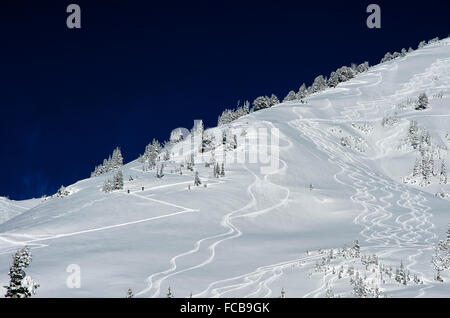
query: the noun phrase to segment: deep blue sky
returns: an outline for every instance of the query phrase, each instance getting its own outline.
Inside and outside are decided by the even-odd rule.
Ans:
[[[234,107],[238,100],[253,99],[260,95],[274,93],[282,99],[291,88],[297,90],[302,82],[310,83],[318,74],[327,75],[338,67],[367,60],[372,64],[377,63],[386,51],[392,51],[411,46],[416,48],[419,41],[437,36],[446,37],[450,32],[450,1],[428,1],[415,4],[409,1],[338,1],[329,4],[323,1],[294,2],[274,1],[210,1],[206,2],[186,1],[36,1],[2,0],[0,6],[0,133],[2,144],[0,148],[0,195],[21,199],[54,193],[61,184],[67,185],[85,177],[117,146],[121,147],[126,161],[134,160],[152,138],[166,140],[171,129],[178,127],[191,127],[194,119],[203,119],[207,126],[215,126],[218,114],[226,107]],[[371,30],[366,27],[366,6],[372,2],[380,4],[382,11],[382,30]],[[66,27],[66,6],[71,3],[80,4],[82,13],[82,30],[71,30]]]

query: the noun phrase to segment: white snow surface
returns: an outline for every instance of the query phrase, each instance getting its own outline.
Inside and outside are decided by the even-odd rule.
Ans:
[[[444,282],[435,281],[431,258],[434,246],[445,234],[450,218],[450,200],[435,197],[436,191],[450,192],[450,185],[433,184],[427,187],[402,183],[402,178],[411,173],[417,153],[411,149],[398,149],[412,119],[428,130],[437,144],[450,147],[450,117],[450,40],[446,39],[389,62],[381,64],[337,87],[308,97],[307,104],[288,102],[243,117],[233,123],[232,127],[247,129],[259,127],[278,128],[280,133],[278,168],[269,174],[262,173],[260,163],[225,163],[226,176],[218,179],[212,176],[212,170],[201,164],[194,166],[206,188],[193,186],[194,172],[183,169],[183,175],[171,172],[187,155],[175,157],[165,166],[165,177],[155,178],[156,170],[142,171],[142,164],[134,160],[123,167],[125,189],[106,194],[101,191],[102,184],[112,173],[79,181],[70,187],[74,190],[68,197],[19,202],[0,198],[0,286],[7,285],[11,254],[25,245],[32,247],[33,261],[27,272],[40,285],[34,297],[125,297],[129,287],[139,297],[165,297],[169,286],[176,297],[239,297],[279,297],[283,288],[287,297],[324,297],[327,289],[342,297],[353,297],[349,276],[339,277],[331,271],[354,266],[371,286],[377,286],[386,297],[450,297],[450,273],[443,273]],[[350,246],[358,239],[363,254],[376,254],[380,262],[395,269],[402,262],[411,275],[416,274],[422,283],[400,284],[393,279],[381,278],[377,270],[362,265],[358,259],[337,258],[331,261],[326,272],[313,270],[327,250]],[[423,111],[397,107],[409,99],[416,99],[421,92],[427,92],[431,107]],[[66,270],[71,263],[81,267],[81,288],[68,288],[66,281],[70,274]],[[361,137],[363,152],[340,145],[341,137]],[[399,121],[393,127],[382,127],[381,118],[395,114]],[[450,167],[450,162],[444,150],[442,155]],[[241,148],[237,152],[248,152],[251,147]],[[365,132],[357,126],[371,127]],[[442,98],[432,96],[442,92]]]

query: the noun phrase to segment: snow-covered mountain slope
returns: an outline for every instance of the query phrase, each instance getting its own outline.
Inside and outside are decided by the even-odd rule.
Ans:
[[[165,297],[169,286],[176,297],[255,297],[278,297],[283,289],[288,297],[354,296],[354,286],[370,294],[380,293],[389,297],[450,297],[450,274],[442,272],[443,282],[437,282],[431,260],[434,246],[445,234],[450,218],[450,200],[435,196],[436,192],[450,192],[449,184],[438,184],[439,176],[430,176],[431,185],[423,186],[404,178],[412,173],[415,160],[422,155],[406,140],[412,120],[416,121],[421,133],[428,131],[433,140],[429,152],[434,152],[435,168],[438,172],[442,160],[449,164],[446,148],[450,145],[450,41],[446,39],[389,62],[377,66],[349,81],[307,98],[307,103],[289,102],[247,115],[232,123],[234,130],[243,132],[248,143],[239,143],[234,153],[249,159],[255,152],[266,152],[256,141],[258,128],[274,132],[280,140],[265,162],[225,162],[225,177],[214,178],[211,168],[199,163],[200,154],[196,152],[196,167],[203,184],[198,187],[193,186],[194,172],[184,169],[182,175],[175,171],[190,153],[179,152],[184,144],[177,144],[171,151],[176,154],[165,166],[165,177],[155,178],[156,170],[145,171],[137,160],[122,167],[125,182],[123,190],[105,193],[100,189],[111,173],[80,181],[69,187],[71,195],[61,198],[53,197],[0,225],[0,285],[6,285],[12,252],[24,245],[32,246],[33,263],[27,272],[40,284],[36,297],[124,297],[129,287],[140,297]],[[81,288],[67,288],[66,281],[70,274],[66,270],[70,264],[78,264],[81,270]],[[424,91],[429,97],[429,109],[416,111],[412,102]],[[394,279],[409,271],[410,279],[402,283]],[[359,241],[361,256],[352,248],[355,240]]]
[[[4,197],[0,197],[0,224],[5,222],[22,213],[38,205],[41,201],[38,199],[34,199],[19,201],[15,201]]]

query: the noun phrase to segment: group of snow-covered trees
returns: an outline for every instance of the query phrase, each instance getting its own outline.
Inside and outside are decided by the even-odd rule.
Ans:
[[[436,169],[435,164],[436,151],[439,155],[439,150],[437,151],[430,134],[426,129],[419,127],[416,121],[411,121],[405,141],[412,149],[417,150],[420,156],[415,161],[412,174],[404,178],[404,183],[417,184],[423,186],[431,185],[433,178],[437,178],[440,184],[447,184],[447,177],[446,164],[444,158],[441,159],[440,169]]]
[[[102,191],[107,193],[115,190],[119,190],[123,189],[124,184],[122,171],[120,170],[116,173],[115,173],[112,179],[107,179],[104,183],[102,189]]]
[[[235,120],[252,112],[252,109],[250,109],[250,103],[247,101],[245,101],[242,107],[238,105],[236,109],[225,109],[222,113],[218,118],[218,126],[220,126],[228,124]]]
[[[269,108],[275,105],[280,103],[280,102],[276,95],[272,94],[270,97],[266,96],[260,96],[256,98],[253,102],[253,110],[256,111],[267,108]]]
[[[404,48],[399,52],[395,52],[393,53],[387,52],[383,58],[381,59],[380,63],[382,63],[395,59],[399,57],[403,57],[410,53],[414,51],[411,47],[407,50]],[[418,46],[418,49],[425,47],[425,46],[436,42],[440,39],[437,37],[427,41],[421,41]]]
[[[329,78],[322,75],[317,76],[310,87],[308,87],[304,84],[301,85],[297,93],[294,91],[290,91],[283,101],[284,102],[290,101],[301,100],[309,95],[322,91],[330,87],[336,87],[340,83],[345,82],[351,79],[357,75],[357,74],[365,72],[369,69],[369,62],[365,62],[358,65],[352,64],[350,67],[346,66],[341,67],[335,71],[331,72]]]
[[[94,171],[91,173],[91,177],[95,177],[116,169],[121,168],[123,165],[123,158],[120,149],[117,147],[113,152],[112,156],[108,156],[110,157],[108,159],[104,159],[103,164],[96,166]]]
[[[26,274],[24,270],[30,266],[32,259],[30,248],[26,246],[18,251],[13,255],[13,264],[10,268],[9,273],[10,281],[8,286],[3,286],[6,288],[6,292],[5,297],[10,298],[26,298],[30,297],[35,294],[35,291],[39,286],[31,277]]]
[[[366,72],[369,68],[369,64],[367,61],[358,65],[353,63],[351,66],[343,66],[332,72],[331,73],[328,78],[326,76],[320,75],[315,78],[311,86],[308,87],[304,84],[302,84],[297,92],[291,90],[282,101],[286,102],[299,100],[303,101],[303,99],[310,95],[324,90],[330,87],[335,87],[340,83],[348,81],[360,73]],[[245,105],[234,110],[228,109],[224,110],[218,119],[218,126],[225,125],[253,111],[256,111],[274,106],[280,102],[276,95],[272,94],[271,97],[265,96],[260,96],[255,99],[253,103],[253,107],[250,110],[248,101],[243,104]],[[392,54],[388,51],[379,63],[383,63],[399,57],[403,57],[414,51],[411,47],[407,51],[404,47],[400,52],[395,52]],[[440,39],[436,37],[427,42],[425,41],[420,42],[418,48],[422,48],[426,45],[437,42]],[[418,104],[419,109],[423,109],[424,99],[422,99]]]
[[[437,281],[443,282],[442,273],[448,271],[450,268],[450,222],[448,225],[448,229],[446,233],[446,237],[444,240],[440,240],[435,247],[435,251],[432,258],[432,262],[433,266],[436,271],[436,277],[435,277]]]
[[[153,140],[153,141],[146,146],[145,149],[144,154],[139,156],[138,161],[142,163],[147,162],[148,162],[150,170],[156,167],[156,163],[163,148],[162,147],[158,140],[154,139]]]

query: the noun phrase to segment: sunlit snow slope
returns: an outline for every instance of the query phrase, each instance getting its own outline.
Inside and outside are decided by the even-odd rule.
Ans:
[[[430,132],[434,143],[440,147],[440,156],[450,165],[445,148],[450,144],[450,74],[450,40],[447,39],[373,68],[350,81],[307,98],[307,103],[289,102],[245,116],[234,122],[233,127],[249,131],[253,128],[279,129],[279,157],[273,155],[270,160],[277,160],[276,169],[265,175],[261,169],[262,163],[225,163],[225,178],[213,178],[211,169],[202,164],[194,166],[206,187],[193,187],[193,172],[183,169],[183,175],[172,172],[186,157],[186,153],[167,162],[163,179],[155,178],[155,171],[142,171],[142,164],[134,160],[123,167],[124,190],[106,194],[101,191],[102,183],[113,174],[82,180],[69,187],[72,195],[62,198],[53,197],[33,207],[16,204],[21,213],[13,212],[12,218],[0,225],[0,286],[7,285],[11,253],[26,244],[32,248],[33,262],[27,273],[40,284],[36,297],[124,297],[129,287],[140,297],[165,297],[169,286],[176,297],[252,297],[279,297],[283,288],[287,297],[325,297],[327,292],[344,297],[353,297],[352,270],[357,271],[368,288],[378,287],[382,295],[389,297],[450,297],[450,274],[443,273],[444,282],[435,281],[431,258],[436,241],[444,237],[450,218],[450,200],[435,197],[437,191],[450,192],[450,186],[434,182],[426,187],[404,183],[403,178],[411,173],[418,152],[402,145],[412,120]],[[359,240],[362,255],[377,255],[379,264],[362,264],[359,258],[336,256],[328,260],[330,251],[339,256],[346,243],[350,248],[355,240]],[[81,267],[81,288],[68,288],[66,267],[75,263]],[[426,91],[431,108],[418,112],[407,102]],[[412,279],[405,285],[395,280],[395,270],[402,263]],[[391,116],[398,120],[393,125],[381,126],[382,118]],[[241,153],[252,151],[252,139],[249,134],[250,143],[237,149]],[[436,171],[442,161],[436,158]],[[392,268],[393,276],[389,278],[388,267]],[[342,138],[348,141],[348,146],[342,145]]]

